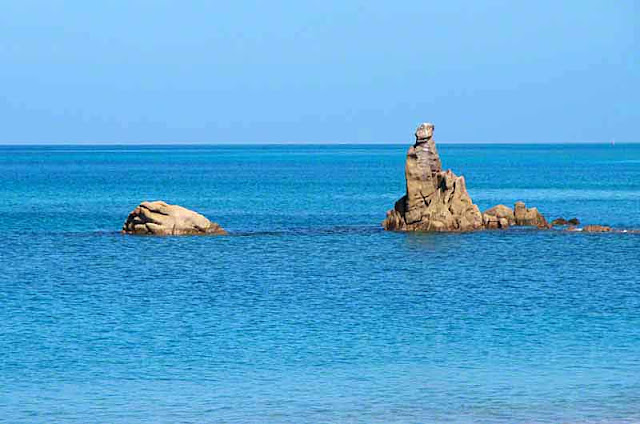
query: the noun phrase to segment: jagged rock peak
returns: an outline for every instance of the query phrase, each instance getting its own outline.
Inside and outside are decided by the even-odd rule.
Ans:
[[[468,231],[482,228],[483,223],[482,216],[478,208],[472,201],[466,190],[465,177],[458,177],[451,170],[442,171],[442,164],[433,137],[434,125],[429,123],[422,123],[415,132],[416,140],[415,144],[409,148],[405,166],[406,194],[396,202],[394,209],[387,212],[387,217],[383,223],[383,227],[388,230],[409,231]]]
[[[417,127],[415,134],[416,140],[416,144],[432,139],[434,130],[435,128],[434,124],[430,123],[422,123]]]

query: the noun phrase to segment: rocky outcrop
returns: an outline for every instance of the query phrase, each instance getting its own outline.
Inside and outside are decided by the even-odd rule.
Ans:
[[[587,225],[582,228],[577,227],[573,226],[569,226],[565,231],[570,232],[595,233],[605,233],[628,234],[640,234],[640,229],[633,229],[625,228],[627,229],[615,228],[604,225],[595,225]]]
[[[386,230],[435,232],[446,231],[469,231],[481,229],[505,229],[511,226],[532,226],[544,229],[552,227],[536,208],[527,208],[524,202],[518,201],[513,209],[503,205],[497,205],[481,213],[478,208],[472,201],[467,191],[464,177],[455,175],[451,170],[443,171],[441,161],[433,137],[434,125],[425,122],[419,126],[415,133],[416,142],[408,151],[405,166],[406,194],[396,202],[393,209],[388,211],[385,219],[382,224]]]
[[[152,202],[143,202],[130,213],[123,226],[122,232],[129,234],[156,235],[224,235],[228,233],[217,224],[210,221],[202,215],[178,205],[171,205],[161,201],[154,201]]]
[[[596,233],[611,232],[612,228],[608,226],[598,225],[586,225],[582,230],[582,232],[591,233]]]
[[[576,226],[580,224],[580,221],[576,218],[572,218],[568,220],[565,219],[561,217],[553,220],[551,223],[554,226],[568,226],[566,225]]]
[[[593,233],[604,233],[627,234],[640,234],[640,229],[627,229],[615,228],[603,225],[587,225],[582,228],[570,226],[564,230],[570,232]]]
[[[548,224],[543,215],[535,208],[527,208],[523,202],[520,201],[515,204],[513,209],[501,204],[493,207],[483,212],[483,222],[486,229],[505,229],[511,226],[534,226],[543,229],[551,228],[553,226]]]
[[[515,203],[514,211],[515,225],[522,226],[534,226],[540,228],[549,228],[551,227],[546,220],[543,215],[539,212],[537,208],[527,208],[524,202],[519,201]]]
[[[408,151],[405,168],[406,188],[406,194],[396,202],[394,209],[390,210],[382,224],[385,230],[438,232],[445,231],[469,231],[483,228],[483,218],[478,208],[472,201],[466,189],[465,181],[463,176],[457,176],[450,170],[442,171],[442,165],[433,138],[434,125],[425,122],[419,126],[415,133],[416,142]]]
[[[483,224],[484,228],[491,229],[508,229],[510,225],[506,218],[500,218],[494,215],[489,215],[483,214]]]
[[[483,223],[485,228],[494,229],[505,229],[516,224],[514,210],[504,205],[500,204],[489,209],[483,212]]]

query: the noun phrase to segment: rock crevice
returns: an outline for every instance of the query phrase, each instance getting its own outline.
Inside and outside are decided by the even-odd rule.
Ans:
[[[155,201],[151,202],[143,202],[132,211],[127,218],[122,228],[122,232],[128,234],[155,235],[223,235],[227,234],[225,230],[216,223],[212,222],[202,215],[198,213],[177,205],[171,205],[161,201]]]
[[[481,213],[468,194],[464,177],[455,175],[451,170],[443,171],[441,161],[433,137],[434,125],[425,122],[419,126],[415,133],[416,142],[408,151],[405,167],[406,189],[406,194],[395,203],[394,209],[388,211],[382,226],[387,230],[406,231],[469,231],[482,228],[483,224]]]
[[[405,231],[440,232],[470,231],[484,229],[504,229],[514,226],[533,226],[543,229],[552,227],[536,208],[529,208],[521,201],[516,202],[513,209],[503,205],[498,205],[481,213],[468,194],[464,177],[455,175],[451,170],[443,171],[441,161],[433,138],[434,126],[429,123],[422,123],[415,132],[416,142],[408,151],[405,166],[406,194],[397,201],[393,209],[388,211],[385,219],[382,224],[386,230]]]

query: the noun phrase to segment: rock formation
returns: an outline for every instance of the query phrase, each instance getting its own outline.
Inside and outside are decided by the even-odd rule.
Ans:
[[[483,223],[485,228],[494,229],[500,228],[501,229],[505,229],[511,226],[516,225],[514,210],[504,205],[500,204],[489,209],[483,212]]]
[[[598,225],[586,225],[582,230],[582,232],[593,233],[611,232],[612,228],[608,226]]]
[[[415,132],[416,142],[408,151],[405,168],[406,186],[406,195],[399,199],[392,210],[388,211],[386,218],[382,224],[386,230],[435,232],[440,231],[468,231],[480,229],[484,226],[482,215],[467,193],[464,177],[455,175],[451,170],[442,171],[442,165],[433,138],[434,125],[427,123],[422,123]]]
[[[557,225],[560,226],[564,226],[569,225],[569,222],[565,219],[561,217],[555,219],[550,223],[555,226]]]
[[[551,223],[551,225],[565,226],[569,225],[574,226],[580,225],[580,221],[576,218],[572,218],[568,220],[565,219],[561,217],[554,219]]]
[[[202,215],[190,210],[177,205],[170,205],[162,201],[154,201],[152,202],[143,202],[130,213],[123,226],[122,233],[132,234],[155,235],[224,235],[228,233],[216,223],[210,221]]]
[[[549,225],[544,217],[536,208],[527,208],[524,202],[520,201],[515,203],[514,211],[515,221],[515,225],[522,226],[534,226],[540,228],[548,228],[552,227]]]
[[[542,214],[535,208],[527,208],[523,202],[520,201],[515,204],[513,209],[501,204],[493,207],[483,212],[483,221],[485,228],[492,229],[505,229],[511,226],[534,226],[543,229],[551,228]],[[556,222],[569,222],[560,218]]]
[[[595,233],[605,233],[628,234],[640,234],[640,229],[627,229],[613,228],[609,226],[603,225],[598,225],[590,224],[592,225],[587,225],[582,228],[577,227],[573,226],[569,226],[565,231],[570,232]]]

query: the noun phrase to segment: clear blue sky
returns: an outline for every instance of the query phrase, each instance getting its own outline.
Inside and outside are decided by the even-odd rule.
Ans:
[[[578,142],[640,142],[640,4],[637,0],[437,1],[158,1],[6,1],[0,4],[0,143],[127,143],[174,142],[199,143],[354,142],[397,143],[410,142],[415,125],[428,119],[436,124],[436,139],[445,142]]]

